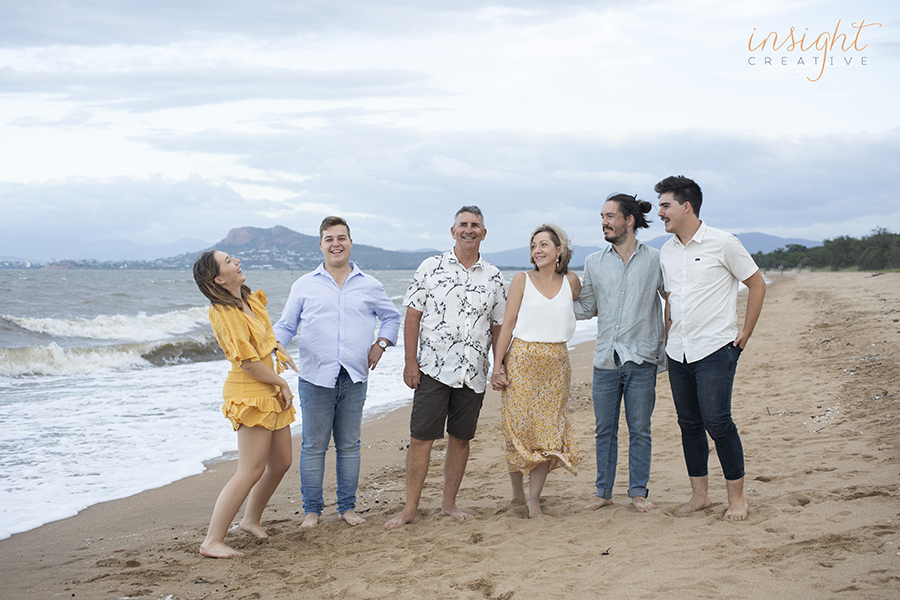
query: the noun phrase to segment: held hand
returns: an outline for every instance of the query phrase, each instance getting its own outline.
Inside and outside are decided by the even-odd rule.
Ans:
[[[492,388],[496,391],[500,391],[505,387],[509,385],[507,378],[502,374],[496,373],[498,374],[492,374],[490,379]]]
[[[411,389],[417,389],[421,378],[421,372],[416,361],[408,361],[404,369],[403,376],[404,383]]]
[[[385,351],[376,343],[372,345],[368,354],[368,366],[369,370],[374,370],[381,358]]]
[[[490,380],[493,389],[498,391],[509,385],[509,382],[506,373],[505,365],[501,363],[496,371],[492,373]]]

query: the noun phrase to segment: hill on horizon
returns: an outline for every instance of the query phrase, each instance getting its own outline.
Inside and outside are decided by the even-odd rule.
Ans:
[[[83,245],[77,247],[97,249],[93,260],[108,261],[145,261],[143,268],[189,268],[204,249],[217,248],[246,260],[249,269],[314,269],[322,260],[317,236],[300,233],[283,226],[275,226],[269,229],[248,226],[231,229],[225,238],[214,244],[194,239],[185,239],[175,243],[144,246],[130,242],[122,246],[119,239],[113,244],[80,241]],[[431,249],[415,250],[389,250],[355,242],[351,259],[363,269],[416,269],[423,259],[442,251]],[[755,232],[736,234],[751,254],[759,252],[767,253],[794,244],[810,247],[821,246],[822,242],[797,238],[783,238]],[[485,259],[501,268],[530,268],[530,253],[527,246],[503,251],[484,253]],[[601,246],[573,246],[572,267],[581,267],[588,255],[607,246],[603,241]],[[672,236],[665,235],[644,242],[658,249]],[[157,254],[166,250],[182,253],[154,259],[145,258],[149,252]],[[140,248],[142,258],[128,258],[123,248]],[[43,260],[17,251],[16,256],[24,255],[34,263],[49,263],[49,257]],[[82,258],[77,255],[59,253],[59,258]],[[3,259],[24,262],[25,258],[7,257]],[[74,239],[58,241],[73,243]],[[199,250],[194,250],[199,246],[206,246]]]

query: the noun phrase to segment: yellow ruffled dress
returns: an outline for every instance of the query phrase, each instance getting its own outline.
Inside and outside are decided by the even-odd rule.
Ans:
[[[293,406],[284,411],[279,388],[274,385],[261,382],[244,372],[240,366],[244,360],[261,361],[275,371],[272,355],[277,343],[266,307],[267,301],[263,291],[259,290],[249,296],[248,303],[255,317],[231,306],[211,305],[209,311],[210,322],[217,341],[232,364],[223,388],[223,413],[232,423],[234,430],[238,430],[240,426],[260,426],[273,431],[286,427],[295,420],[295,410]],[[278,351],[276,358],[278,362],[276,372],[281,373],[283,369],[281,363],[286,357]]]

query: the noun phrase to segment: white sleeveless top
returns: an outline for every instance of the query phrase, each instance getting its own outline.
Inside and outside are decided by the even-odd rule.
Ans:
[[[564,282],[556,296],[550,300],[539,292],[532,282],[530,276],[526,273],[526,282],[522,300],[513,332],[513,336],[523,341],[553,343],[566,342],[571,339],[575,332],[576,322],[573,305],[572,289],[566,276]]]

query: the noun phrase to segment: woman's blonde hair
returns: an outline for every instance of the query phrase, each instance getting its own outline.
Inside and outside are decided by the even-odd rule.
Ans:
[[[534,230],[531,236],[529,244],[529,253],[531,253],[531,246],[536,235],[543,232],[548,233],[552,241],[561,251],[555,270],[559,274],[566,274],[568,271],[568,265],[572,256],[569,239],[565,232],[558,226],[554,224],[543,224]],[[531,263],[535,265],[535,270],[539,270],[532,256],[530,258]]]
[[[242,302],[222,286],[215,282],[215,278],[219,276],[220,272],[219,264],[215,257],[215,249],[203,252],[193,265],[193,274],[195,282],[200,290],[210,301],[214,305],[232,306],[240,310],[244,309]],[[248,286],[242,284],[241,289],[242,300],[246,302],[251,292]]]

